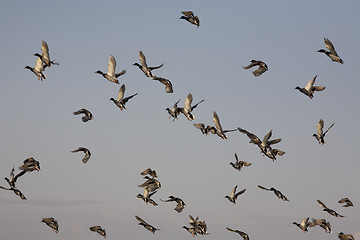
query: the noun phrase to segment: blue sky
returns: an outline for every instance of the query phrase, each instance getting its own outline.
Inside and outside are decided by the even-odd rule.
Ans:
[[[358,170],[360,166],[357,150],[360,117],[357,105],[360,101],[358,76],[360,31],[358,27],[360,2],[356,1],[148,1],[63,1],[59,2],[33,1],[4,1],[0,9],[1,47],[1,133],[0,143],[2,155],[0,166],[2,177],[8,176],[12,167],[20,166],[23,160],[31,156],[40,162],[42,171],[28,174],[18,179],[18,187],[29,200],[23,201],[9,191],[0,191],[0,239],[99,239],[98,235],[89,231],[89,226],[100,225],[105,228],[109,239],[192,239],[181,226],[188,225],[188,215],[198,216],[207,222],[210,235],[197,237],[209,239],[239,239],[237,235],[226,231],[225,226],[247,232],[251,239],[336,239],[338,232],[352,233],[356,239],[360,237],[360,212],[358,208],[360,199]],[[224,129],[242,127],[262,138],[272,128],[274,138],[283,138],[277,146],[287,153],[274,162],[262,156],[256,146],[248,143],[248,138],[239,132],[229,133],[226,141],[214,135],[204,136],[191,124],[201,122],[212,125],[212,111],[217,112]],[[125,68],[128,72],[119,78],[120,83],[126,85],[126,96],[138,92],[137,96],[127,102],[127,111],[120,111],[108,98],[116,97],[120,86],[109,82],[93,72],[107,69],[109,55],[115,55],[118,72]],[[135,196],[143,190],[136,186],[143,182],[140,172],[149,167],[157,170],[162,187],[153,197],[160,206],[147,205]],[[32,54],[40,51],[41,39],[48,43],[51,57],[61,64],[45,70],[48,79],[41,82],[24,65],[34,66],[36,59]],[[173,123],[164,108],[170,107],[180,98],[180,107],[190,91],[195,101],[206,100],[193,111],[196,118],[192,123],[182,116]],[[138,61],[139,49],[144,52],[149,65],[165,64],[155,74],[172,80],[174,93],[166,94],[163,85],[147,78],[133,63]],[[292,222],[300,222],[304,217],[324,218],[331,222],[333,232],[326,235],[321,228],[313,228],[305,235]],[[344,64],[334,63],[326,55],[315,52],[324,46],[324,36],[332,41]],[[326,126],[336,123],[326,136],[327,143],[321,147],[312,136],[321,117]],[[304,87],[317,74],[316,84],[327,88],[310,99],[296,90],[296,86]],[[253,58],[267,63],[269,70],[259,77],[254,77],[250,70],[243,69]],[[247,189],[234,206],[225,197],[236,184]],[[181,214],[174,211],[175,204],[160,202],[171,195],[181,197],[187,206]],[[192,10],[200,19],[200,28],[179,19],[183,10]],[[234,160],[234,154],[253,164],[238,173],[228,164]],[[162,230],[154,235],[137,225],[135,214]],[[60,231],[57,235],[40,222],[44,216],[58,219]],[[88,108],[94,115],[94,119],[85,123],[71,113],[81,108]],[[289,198],[290,202],[283,202],[272,193],[259,190],[258,185],[277,188]],[[82,154],[69,152],[81,146],[88,147],[93,154],[87,164],[81,162]],[[346,217],[341,219],[328,215],[316,202],[317,198]],[[354,202],[355,208],[343,208],[336,201],[346,196]]]

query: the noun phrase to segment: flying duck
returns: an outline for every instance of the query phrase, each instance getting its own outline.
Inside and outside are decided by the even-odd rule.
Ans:
[[[57,233],[59,232],[58,225],[57,219],[56,221],[55,219],[51,217],[52,218],[42,218],[42,221],[40,222],[43,222],[48,226],[54,231]]]
[[[14,187],[7,188],[2,186],[0,186],[0,189],[9,190],[14,192],[14,194],[18,195],[22,200],[26,200],[26,198],[22,193],[21,191]]]
[[[49,52],[49,48],[47,44],[44,40],[42,40],[41,45],[41,50],[42,54],[36,53],[32,55],[39,57],[42,61],[44,65],[44,69],[51,66],[51,64],[55,65],[59,65],[59,63],[54,62],[50,60]]]
[[[90,226],[90,231],[96,232],[105,238],[106,238],[106,233],[105,229],[102,229],[101,226],[92,226],[91,228]]]
[[[45,76],[42,72],[44,71],[44,67],[43,62],[40,57],[38,57],[36,63],[34,68],[33,68],[29,66],[26,66],[23,68],[28,69],[35,74],[38,78],[38,80],[43,81],[41,80],[46,79],[46,74]]]
[[[115,73],[116,63],[115,57],[111,55],[110,54],[108,66],[108,71],[107,73],[103,73],[103,72],[99,70],[94,73],[99,74],[100,74],[105,78],[111,82],[118,84],[119,84],[119,81],[116,79],[120,76],[125,74],[126,72],[126,70],[123,70],[119,73]]]
[[[139,63],[135,63],[132,65],[139,67],[139,68],[145,75],[146,76],[153,79],[154,77],[154,76],[151,71],[159,68],[163,66],[163,64],[160,65],[156,67],[148,67],[145,56],[142,51],[139,51],[139,59],[141,63],[141,66]]]
[[[251,60],[251,64],[242,68],[247,69],[254,67],[255,66],[259,66],[254,72],[253,70],[253,74],[257,77],[259,76],[268,70],[268,66],[263,62],[258,60]]]
[[[337,234],[339,239],[342,240],[355,240],[352,234],[345,234],[342,232],[341,232]]]
[[[169,196],[169,199],[165,200],[159,199],[164,202],[168,202],[175,201],[177,204],[175,208],[173,209],[179,213],[181,213],[183,209],[184,209],[186,205],[183,200],[177,197],[171,196]]]
[[[84,108],[81,109],[75,112],[72,113],[75,115],[84,114],[86,115],[82,117],[82,121],[85,122],[89,121],[89,120],[93,119],[93,116],[91,112]]]
[[[170,80],[160,77],[154,76],[151,78],[154,80],[156,80],[165,85],[165,89],[166,93],[173,93],[173,87],[171,82],[170,81]]]
[[[235,163],[231,162],[230,165],[235,169],[239,171],[240,171],[243,166],[250,166],[251,164],[251,163],[244,161],[239,161],[237,154],[235,152],[235,157],[236,161]]]
[[[273,152],[271,145],[279,143],[282,139],[281,138],[277,139],[269,140],[271,138],[272,134],[272,130],[264,136],[263,140],[260,140],[256,135],[245,130],[239,127],[238,130],[242,133],[246,134],[249,138],[250,139],[250,143],[256,144],[260,149],[262,153],[274,161],[275,159],[276,161],[276,154],[282,155],[283,154],[279,154],[279,150],[278,149]]]
[[[23,161],[23,165],[18,168],[21,170],[25,170],[26,172],[30,172],[35,171],[33,170],[39,171],[41,170],[39,162],[40,161],[36,161],[33,157],[29,157],[31,158],[28,158]]]
[[[319,143],[320,144],[325,144],[325,142],[324,138],[326,134],[330,129],[331,128],[335,125],[334,124],[333,122],[328,129],[324,132],[323,133],[324,122],[321,118],[317,125],[317,134],[313,134],[314,138],[315,137]]]
[[[214,110],[213,112],[213,121],[215,125],[216,129],[216,132],[215,132],[220,138],[224,139],[228,139],[228,138],[225,134],[225,133],[230,132],[236,131],[238,129],[227,130],[223,130],[218,116],[216,112]]]
[[[226,228],[228,231],[238,233],[243,239],[244,240],[249,240],[249,237],[247,233],[246,235],[246,233],[239,230],[234,230],[227,227]]]
[[[346,204],[342,206],[344,207],[348,207],[353,206],[353,204],[349,198],[343,198],[339,200],[338,203],[344,203]]]
[[[161,229],[158,229],[149,224],[139,217],[137,216],[134,217],[139,221],[139,225],[141,225],[149,231],[153,233],[154,235],[155,231],[160,230]]]
[[[137,197],[138,198],[142,199],[145,203],[149,203],[155,206],[159,205],[155,202],[155,201],[151,199],[152,195],[153,195],[158,191],[155,191],[151,193],[149,193],[149,189],[150,188],[146,187],[144,189],[144,194],[138,194]]]
[[[119,107],[121,111],[124,109],[126,109],[125,105],[129,99],[130,99],[137,95],[139,93],[136,93],[130,96],[124,98],[125,87],[124,83],[120,88],[118,94],[116,101],[114,98],[110,98],[111,101],[113,101],[115,105]]]
[[[175,121],[175,119],[177,119],[179,114],[181,113],[181,109],[179,108],[178,107],[178,103],[180,102],[180,98],[173,106],[172,109],[168,108],[164,109],[169,113],[169,116],[170,114],[169,119],[172,117],[173,117],[173,121]]]
[[[321,86],[313,86],[317,77],[317,74],[315,77],[308,81],[307,86],[306,84],[305,88],[301,88],[298,86],[294,89],[297,89],[302,93],[309,97],[311,100],[313,97],[313,93],[316,91],[321,91],[325,89],[327,87]]]
[[[191,11],[182,11],[182,14],[185,16],[181,16],[180,19],[184,19],[192,24],[196,25],[198,27],[200,26],[200,22],[198,16],[195,16],[193,12]]]
[[[247,190],[245,189],[244,189],[236,193],[236,190],[238,186],[236,185],[232,190],[231,194],[229,195],[231,196],[225,196],[225,198],[226,198],[231,202],[234,204],[235,204],[238,196],[242,194]]]
[[[193,102],[193,97],[191,93],[189,93],[185,100],[184,104],[184,108],[180,108],[181,111],[188,120],[190,121],[195,119],[195,116],[191,113],[198,105],[204,101],[204,99],[199,102],[196,104],[192,106],[191,107],[192,100]]]
[[[269,191],[273,191],[276,196],[284,201],[289,201],[280,191],[272,187],[270,189],[262,186],[260,185],[258,185],[259,188],[265,190]]]
[[[323,207],[323,211],[325,211],[329,213],[331,215],[337,217],[344,217],[344,216],[339,214],[335,211],[327,207],[324,203],[319,200],[317,200],[318,204],[322,207]]]
[[[207,125],[206,128],[204,123],[195,123],[197,124],[193,124],[196,128],[200,129],[203,134],[208,135],[209,133],[216,134],[216,128],[213,126],[211,126]]]
[[[330,51],[327,51],[323,49],[318,50],[317,52],[325,53],[328,57],[330,57],[332,61],[338,62],[342,64],[343,64],[343,60],[339,57],[332,43],[329,39],[325,38],[324,37],[324,41],[326,48]]]
[[[90,153],[89,149],[83,147],[79,147],[79,148],[70,152],[75,153],[81,151],[85,153],[85,155],[82,160],[83,163],[87,163],[91,155],[91,151]]]

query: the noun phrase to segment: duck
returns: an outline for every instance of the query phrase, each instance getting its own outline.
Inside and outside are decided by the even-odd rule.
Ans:
[[[238,129],[227,130],[223,130],[221,125],[220,120],[216,112],[214,110],[213,113],[213,121],[215,125],[216,130],[215,132],[220,138],[224,139],[228,139],[227,135],[224,133],[236,131]]]
[[[295,222],[293,222],[293,224],[299,227],[304,233],[308,232],[308,229],[307,229],[309,226],[309,217],[308,217],[304,219],[303,219],[301,223],[300,224]]]
[[[42,218],[42,221],[40,222],[43,222],[48,226],[51,228],[52,228],[53,232],[54,230],[56,234],[57,233],[59,232],[59,228],[57,220],[56,220],[52,217],[49,218]]]
[[[344,203],[346,204],[342,206],[344,207],[348,207],[352,206],[353,207],[354,206],[350,199],[346,197],[341,199],[337,202],[340,203]]]
[[[70,152],[75,153],[81,151],[85,153],[85,155],[82,160],[82,161],[84,164],[88,162],[89,158],[91,157],[91,153],[90,150],[84,147],[80,147],[77,149]]]
[[[114,102],[115,105],[119,107],[121,111],[124,109],[126,109],[125,105],[128,101],[129,100],[138,94],[139,93],[136,93],[127,97],[124,98],[125,87],[124,83],[120,88],[118,94],[116,101],[114,98],[110,98],[110,100]]]
[[[35,74],[38,78],[38,80],[42,81],[47,78],[46,75],[45,76],[42,72],[45,70],[44,67],[43,62],[40,57],[38,57],[34,68],[29,66],[28,65],[24,67],[24,69],[28,69]]]
[[[155,191],[157,189],[161,188],[161,184],[158,180],[154,178],[150,178],[146,176],[143,178],[147,179],[147,181],[140,185],[138,185],[138,187],[142,187],[146,188],[151,192]]]
[[[85,122],[89,121],[89,120],[93,119],[93,117],[92,113],[88,110],[84,108],[81,109],[75,112],[72,113],[75,115],[84,114],[86,115],[82,117],[82,121]]]
[[[328,129],[324,132],[323,133],[324,122],[321,118],[317,125],[317,132],[318,133],[311,135],[317,139],[318,143],[322,145],[326,143],[325,142],[324,138],[326,134],[334,125],[334,123],[332,123]]]
[[[335,49],[332,43],[329,39],[325,38],[324,37],[324,42],[326,47],[329,51],[322,49],[321,49],[316,52],[324,53],[334,62],[338,62],[342,64],[344,63],[342,59],[340,58],[335,50]]]
[[[241,133],[245,134],[249,137],[250,141],[250,143],[252,143],[258,146],[263,154],[273,160],[273,161],[276,160],[276,154],[280,154],[278,150],[273,152],[271,145],[279,143],[282,139],[281,138],[270,140],[269,139],[271,138],[272,134],[272,130],[264,136],[263,140],[261,140],[254,134],[246,130],[239,127],[238,129]]]
[[[300,88],[298,85],[295,89],[299,90],[299,91],[307,96],[311,99],[313,98],[313,95],[315,91],[322,91],[327,87],[323,86],[313,86],[317,77],[317,74],[315,77],[308,81],[307,86],[306,84],[305,88]]]
[[[236,161],[235,163],[231,162],[230,165],[235,169],[239,171],[240,171],[243,166],[250,166],[251,164],[251,163],[244,161],[239,161],[237,154],[235,152],[235,157]]]
[[[194,123],[196,124],[192,124],[197,128],[200,129],[203,134],[208,135],[209,133],[216,134],[216,128],[213,126],[207,125],[206,127],[204,123]]]
[[[146,169],[140,173],[140,174],[144,176],[145,175],[149,175],[153,178],[157,178],[158,177],[156,171],[157,170],[153,170],[150,168],[148,168]]]
[[[157,231],[161,229],[156,228],[149,224],[139,217],[137,216],[134,217],[139,221],[139,225],[141,225],[149,231],[153,233],[153,234]]]
[[[1,189],[12,191],[23,200],[26,200],[27,199],[23,194],[21,191],[14,187],[7,188],[2,186],[0,186],[0,190]]]
[[[341,232],[337,234],[339,239],[342,240],[355,240],[352,234],[346,234],[342,232]]]
[[[31,158],[28,158],[23,161],[23,165],[19,167],[19,169],[27,172],[31,172],[35,170],[38,171],[40,171],[41,170],[39,161],[35,160],[33,157],[29,157]]]
[[[7,182],[11,188],[16,188],[16,182],[18,178],[19,177],[24,175],[27,171],[25,170],[22,171],[15,176],[14,173],[14,166],[10,172],[9,178],[6,177],[4,178]]]
[[[108,70],[107,73],[103,73],[103,72],[99,70],[95,71],[96,74],[100,74],[101,75],[106,79],[111,82],[118,84],[119,84],[118,77],[125,74],[126,72],[126,70],[122,70],[121,72],[117,73],[115,73],[116,64],[116,60],[114,56],[110,54],[108,66]]]
[[[248,69],[253,67],[256,66],[260,66],[254,71],[253,72],[254,76],[256,76],[257,77],[261,75],[268,70],[268,66],[262,61],[258,60],[251,60],[251,63],[247,66],[243,67],[244,69]]]
[[[91,228],[90,226],[90,231],[96,232],[105,238],[106,238],[106,230],[104,229],[100,226],[92,226]]]
[[[246,233],[239,230],[234,230],[230,228],[226,227],[226,228],[228,231],[238,233],[243,239],[244,240],[249,240],[249,237],[247,233],[246,235]]]
[[[327,222],[326,219],[314,219],[313,217],[312,222],[315,225],[317,225],[324,229],[326,233],[331,233],[331,227],[330,222]]]
[[[159,199],[164,202],[168,202],[175,201],[177,204],[175,208],[173,209],[179,213],[181,213],[183,209],[184,209],[186,205],[182,199],[177,197],[171,196],[169,196],[169,199],[165,200]]]
[[[184,104],[184,108],[180,108],[180,110],[189,121],[191,121],[195,119],[195,116],[191,113],[198,105],[204,101],[204,99],[199,102],[196,104],[192,106],[191,106],[193,99],[193,97],[191,93],[189,93],[186,98]]]
[[[331,215],[337,217],[341,217],[341,218],[345,216],[339,214],[335,211],[327,207],[322,201],[318,200],[317,199],[318,204],[322,207],[323,207],[323,211],[325,211],[329,213]]]
[[[160,77],[153,75],[152,79],[158,81],[163,84],[165,85],[165,89],[166,93],[173,93],[173,87],[171,81],[162,77]]]
[[[196,17],[192,11],[182,11],[182,14],[185,16],[181,16],[180,19],[183,19],[191,23],[192,24],[197,26],[197,29],[200,25],[200,21],[197,15]]]
[[[170,116],[169,117],[170,120],[172,116],[173,117],[173,121],[175,121],[175,119],[178,119],[178,115],[181,113],[181,109],[179,108],[178,107],[178,103],[180,102],[180,98],[173,106],[172,109],[168,108],[164,109],[169,113]]]
[[[158,191],[155,191],[151,193],[149,193],[149,189],[150,188],[146,187],[144,189],[144,194],[139,194],[138,193],[137,198],[142,199],[145,203],[149,203],[155,206],[159,206],[158,205],[155,201],[151,199],[152,195],[153,195]]]
[[[236,204],[237,197],[242,194],[247,190],[245,189],[244,189],[236,193],[236,190],[238,186],[236,185],[232,190],[231,194],[229,195],[231,196],[225,196],[225,198],[227,198],[231,203]]]
[[[260,185],[258,185],[259,188],[267,191],[273,191],[276,196],[284,201],[289,201],[280,191],[272,187],[270,189],[262,186]]]
[[[162,67],[163,65],[162,63],[161,65],[154,67],[149,67],[147,64],[145,56],[142,51],[139,51],[139,59],[141,64],[137,63],[135,63],[132,65],[139,67],[139,68],[145,75],[146,76],[153,79],[154,77],[153,73],[151,71]]]
[[[49,52],[49,48],[47,43],[43,40],[41,42],[41,50],[42,54],[36,53],[32,55],[39,57],[42,61],[44,65],[44,70],[46,67],[50,67],[52,65],[59,65],[59,63],[54,62],[50,60]]]

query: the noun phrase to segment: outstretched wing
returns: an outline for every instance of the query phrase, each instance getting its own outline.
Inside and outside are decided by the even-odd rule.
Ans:
[[[319,200],[317,200],[318,203],[321,207],[326,208],[327,208],[325,204]]]
[[[308,81],[307,85],[305,87],[306,90],[309,91],[310,91],[314,84],[317,77],[317,74],[316,76],[312,78],[312,79]]]
[[[271,191],[269,188],[264,187],[260,185],[258,185],[258,187],[264,190]]]
[[[336,52],[334,47],[332,43],[329,39],[325,38],[324,37],[324,42],[327,49],[332,53],[337,56],[337,52]]]
[[[324,137],[325,135],[334,125],[334,123],[323,133]]]
[[[118,101],[122,99],[123,99],[125,90],[125,85],[123,84],[120,88],[118,93],[117,100]]]
[[[115,76],[116,61],[114,57],[115,56],[110,55],[109,60],[108,66],[108,70],[107,74],[111,76]]]
[[[220,123],[220,121],[216,112],[214,110],[213,113],[213,121],[215,125],[217,130],[221,132],[222,132],[222,127]]]

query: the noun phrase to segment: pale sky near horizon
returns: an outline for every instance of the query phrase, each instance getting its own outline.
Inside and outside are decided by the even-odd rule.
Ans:
[[[18,168],[26,158],[33,157],[40,162],[42,171],[28,173],[18,179],[17,186],[28,199],[24,201],[10,191],[0,191],[0,239],[69,239],[100,239],[99,235],[89,231],[89,226],[100,225],[107,230],[107,239],[192,239],[191,235],[180,227],[189,225],[188,214],[207,222],[209,235],[196,238],[232,240],[241,237],[224,229],[228,227],[246,232],[251,239],[305,239],[336,239],[339,232],[349,233],[360,239],[360,193],[358,185],[360,164],[358,154],[360,85],[358,76],[360,31],[360,1],[235,1],[188,1],[134,1],[3,1],[0,8],[1,50],[0,62],[1,68],[0,108],[1,112],[1,145],[0,178],[8,176],[12,167]],[[215,135],[204,136],[192,123],[212,124],[212,111],[217,112],[224,129],[244,128],[261,138],[272,129],[274,138],[283,138],[276,146],[287,153],[274,162],[260,154],[257,146],[250,144],[247,136],[238,132],[228,133],[229,140],[223,140]],[[125,95],[138,94],[126,104],[128,110],[120,111],[108,98],[116,97],[120,86],[110,82],[93,71],[106,71],[110,54],[117,59],[117,73],[126,68],[127,73],[119,78],[120,84],[126,85]],[[135,196],[144,191],[137,186],[145,181],[139,173],[149,167],[157,171],[162,188],[152,197],[160,206],[148,205]],[[40,51],[42,39],[49,44],[51,58],[61,65],[45,69],[47,79],[42,82],[24,66],[34,66],[36,59],[32,54]],[[190,123],[183,115],[173,122],[165,110],[181,98],[180,107],[190,91],[195,102],[205,99],[194,111],[196,119]],[[146,77],[133,63],[138,62],[138,50],[143,51],[150,66],[165,64],[154,74],[171,80],[175,93],[166,94],[163,85]],[[311,228],[306,235],[293,224],[307,217],[330,220],[333,232],[327,235],[320,227]],[[316,75],[316,85],[327,87],[324,91],[315,93],[313,100],[294,89],[303,86]],[[331,39],[344,64],[337,63],[316,50],[325,48],[323,37]],[[253,59],[265,61],[270,69],[258,78],[243,68]],[[312,135],[321,117],[326,127],[335,124],[325,137],[326,145],[320,146]],[[200,28],[178,18],[184,10],[192,10],[200,19]],[[182,198],[187,206],[181,214],[174,211],[175,203],[160,202],[171,195]],[[235,185],[246,191],[233,206],[225,197]],[[237,172],[228,163],[235,161],[234,154],[253,164]],[[258,189],[258,184],[279,189],[290,201],[285,203],[272,193]],[[88,108],[95,118],[86,123],[72,113],[81,108]],[[56,234],[41,221],[44,216],[58,219],[60,232]],[[85,165],[81,161],[83,153],[70,153],[79,146],[88,147],[93,155]],[[317,203],[317,199],[346,217],[336,218],[323,211]],[[135,214],[159,229],[154,235],[138,224]],[[349,197],[356,207],[344,209],[337,201],[343,197]],[[8,186],[3,179],[0,186]]]

